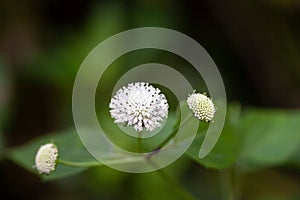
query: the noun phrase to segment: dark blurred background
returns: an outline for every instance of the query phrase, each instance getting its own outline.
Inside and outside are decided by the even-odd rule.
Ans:
[[[296,0],[247,0],[241,1],[227,0],[189,1],[159,0],[98,1],[92,0],[85,1],[33,0],[22,1],[12,0],[0,0],[0,84],[1,122],[6,144],[10,147],[18,146],[44,134],[73,126],[71,104],[72,88],[76,73],[85,56],[101,41],[121,31],[133,28],[147,26],[156,26],[174,29],[186,34],[198,41],[209,53],[217,65],[223,77],[229,102],[239,102],[244,106],[287,108],[299,108],[300,104],[300,2]],[[39,178],[7,160],[1,162],[0,167],[2,194],[12,198],[51,199],[127,199],[151,199],[158,197],[140,185],[147,181],[146,187],[161,194],[161,198],[172,198],[167,194],[171,191],[165,185],[157,183],[155,175],[148,174],[140,175],[129,175],[106,168],[91,170],[82,174],[61,181],[42,183]],[[203,194],[203,199],[217,199],[211,191],[218,184],[211,177],[216,176],[216,172],[197,166],[183,158],[174,164],[174,174],[192,190]],[[273,182],[285,182],[286,177],[271,170],[257,175],[267,177],[260,188],[251,183],[248,192],[278,189],[280,185]],[[292,177],[285,192],[300,189],[300,180]],[[201,183],[195,183],[195,177],[199,177]],[[254,178],[249,177],[250,184]],[[191,173],[196,169],[198,173]]]

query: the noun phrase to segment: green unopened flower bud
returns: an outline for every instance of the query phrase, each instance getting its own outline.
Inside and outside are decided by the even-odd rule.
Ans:
[[[211,99],[206,96],[206,95],[198,93],[194,93],[189,96],[187,100],[187,104],[189,108],[193,113],[196,118],[203,121],[209,122],[213,120],[216,110],[214,104]]]

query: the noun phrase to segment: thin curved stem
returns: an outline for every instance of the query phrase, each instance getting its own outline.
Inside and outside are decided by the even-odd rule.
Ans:
[[[71,161],[60,159],[58,159],[57,162],[58,164],[67,165],[65,166],[80,167],[94,167],[104,165],[101,163],[96,161],[92,162],[94,161],[88,162],[79,162]]]
[[[146,159],[143,157],[135,157],[131,158],[127,158],[115,160],[108,160],[102,163],[98,161],[83,162],[71,161],[60,159],[57,160],[57,163],[60,164],[68,166],[77,167],[96,167],[101,166],[105,164],[108,165],[119,164],[126,163],[130,163],[143,161]]]
[[[159,145],[156,149],[156,150],[161,148],[171,140],[176,134],[178,130],[186,125],[186,123],[194,116],[191,114],[189,114],[187,118],[184,119],[182,123],[180,123],[180,126],[179,126],[173,130],[173,132]]]
[[[182,122],[178,128],[179,129],[183,127],[193,116],[192,112],[191,114],[189,114],[187,118],[185,118],[183,122]]]

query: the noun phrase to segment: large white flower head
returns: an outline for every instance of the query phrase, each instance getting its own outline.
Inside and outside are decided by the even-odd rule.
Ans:
[[[109,105],[111,117],[115,119],[115,123],[126,123],[127,126],[133,126],[136,131],[140,132],[144,128],[148,131],[152,131],[157,128],[161,126],[162,120],[168,116],[168,110],[169,106],[165,97],[158,88],[154,88],[153,86],[148,83],[142,82],[137,82],[135,83],[131,83],[124,87],[118,90],[112,99]]]
[[[214,117],[216,110],[216,109],[212,100],[205,95],[203,94],[198,93],[194,93],[190,95],[189,96],[187,100],[187,104],[189,108],[197,119],[202,120],[208,122],[212,121]]]
[[[39,172],[41,174],[49,174],[53,171],[55,170],[56,162],[56,161],[58,157],[58,150],[56,146],[52,143],[47,143],[49,144],[42,145],[38,150],[35,157],[35,167]]]

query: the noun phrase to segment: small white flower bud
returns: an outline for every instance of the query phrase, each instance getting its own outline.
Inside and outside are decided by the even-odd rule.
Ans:
[[[190,110],[193,112],[194,116],[200,120],[202,120],[208,122],[212,121],[214,117],[216,110],[214,104],[211,99],[206,96],[206,95],[198,93],[194,93],[189,96],[187,100],[187,104]]]
[[[47,143],[49,144],[42,145],[38,150],[35,157],[35,167],[41,175],[42,174],[49,174],[53,171],[55,170],[56,162],[56,161],[58,157],[58,150],[56,146],[52,143]]]

